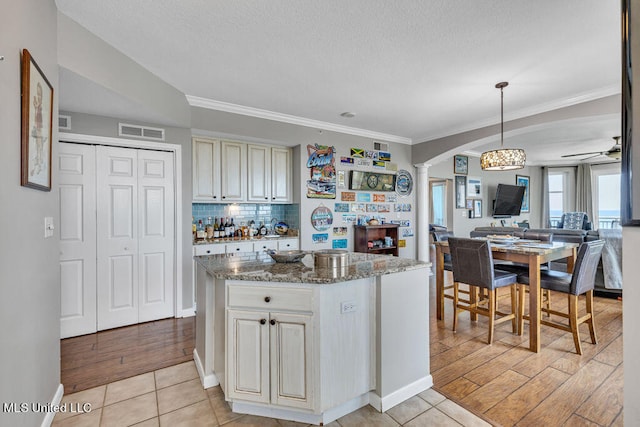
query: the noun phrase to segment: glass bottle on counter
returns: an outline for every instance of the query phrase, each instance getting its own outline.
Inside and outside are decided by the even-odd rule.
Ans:
[[[263,221],[260,222],[259,232],[260,236],[265,236],[267,234],[267,230],[266,226],[265,226]]]
[[[205,224],[206,238],[209,239],[213,239],[213,225],[212,218],[210,215],[207,219],[207,223]]]
[[[194,215],[193,217],[192,215],[192,238],[195,242],[196,238],[197,226]]]
[[[231,218],[230,225],[229,230],[230,228],[230,231],[229,236],[233,239],[236,235],[236,229],[233,220],[233,218]]]
[[[196,240],[204,240],[206,236],[206,234],[202,219],[201,218],[198,222],[196,232]]]
[[[220,229],[218,219],[216,216],[215,219],[213,227],[214,239],[219,239],[220,237]]]

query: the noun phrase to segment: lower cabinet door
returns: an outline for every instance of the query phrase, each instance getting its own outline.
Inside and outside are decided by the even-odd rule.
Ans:
[[[311,316],[292,314],[287,314],[272,312],[270,316],[271,368],[271,403],[278,405],[300,408],[313,409],[314,405],[312,381],[312,370],[313,344]]]
[[[239,399],[256,402],[269,403],[269,335],[270,329],[268,312],[227,310],[227,388],[228,398]]]

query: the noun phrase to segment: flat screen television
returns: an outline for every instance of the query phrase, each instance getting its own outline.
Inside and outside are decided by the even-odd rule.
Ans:
[[[502,217],[518,216],[521,212],[521,208],[525,190],[525,186],[520,186],[504,184],[498,184],[493,209],[493,217],[497,218]]]

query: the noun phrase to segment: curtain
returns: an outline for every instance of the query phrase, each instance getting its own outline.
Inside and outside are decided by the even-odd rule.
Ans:
[[[597,226],[598,222],[597,213],[593,207],[592,186],[591,165],[587,163],[582,163],[577,166],[576,175],[576,212],[585,212],[593,225]]]
[[[548,167],[542,167],[542,185],[541,210],[540,215],[542,228],[546,228],[550,227],[549,212],[549,190]]]

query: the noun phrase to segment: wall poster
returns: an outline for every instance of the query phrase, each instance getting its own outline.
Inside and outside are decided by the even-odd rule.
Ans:
[[[307,198],[323,198],[336,199],[336,190],[335,147],[316,144],[314,145],[307,145],[308,157],[306,165],[310,172],[310,178],[307,182]]]

